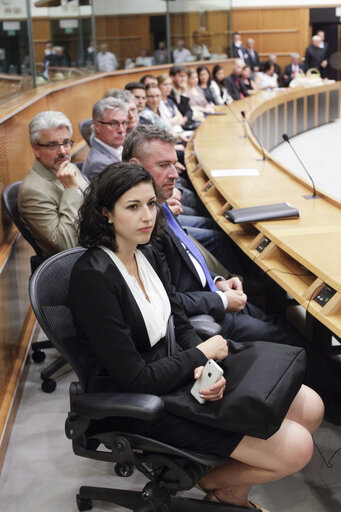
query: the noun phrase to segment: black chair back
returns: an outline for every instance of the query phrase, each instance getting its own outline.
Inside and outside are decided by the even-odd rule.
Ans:
[[[79,123],[79,130],[82,136],[88,145],[91,148],[91,144],[90,140],[92,133],[92,128],[93,120],[92,118],[90,119],[84,120]]]
[[[30,278],[29,289],[31,304],[39,324],[50,341],[71,366],[75,372],[84,391],[88,377],[87,370],[89,363],[77,337],[72,315],[70,310],[68,294],[70,277],[72,269],[75,263],[86,250],[83,248],[77,247],[59,253],[51,257],[41,264],[40,266]]]
[[[9,215],[12,220],[22,235],[33,248],[37,255],[42,255],[42,252],[40,248],[37,244],[34,238],[23,222],[18,210],[18,205],[17,207],[19,188],[22,182],[23,181],[18,181],[11,184],[6,187],[3,193],[3,201]]]

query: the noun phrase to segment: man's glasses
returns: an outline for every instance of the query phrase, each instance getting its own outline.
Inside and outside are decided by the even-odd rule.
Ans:
[[[105,121],[101,121],[97,120],[98,123],[105,125],[109,125],[115,128],[118,128],[119,126],[123,126],[121,127],[126,128],[128,123],[127,122],[127,121],[120,122],[116,120],[109,121],[107,122]]]
[[[36,145],[40,147],[44,147],[51,151],[55,151],[61,147],[65,148],[63,149],[68,149],[68,148],[73,146],[74,145],[74,141],[69,139],[65,139],[62,143],[52,142],[45,144],[37,143]]]

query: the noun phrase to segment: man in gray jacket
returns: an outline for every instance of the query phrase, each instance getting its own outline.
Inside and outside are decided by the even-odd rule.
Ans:
[[[36,158],[32,166],[20,187],[18,199],[18,209],[24,222],[46,257],[58,252],[76,246],[78,241],[75,226],[78,210],[83,201],[83,194],[88,184],[76,166],[71,163],[72,133],[72,126],[70,121],[62,112],[46,111],[40,113],[33,118],[29,127],[30,142]]]
[[[93,122],[94,134],[91,138],[91,148],[85,161],[83,167],[83,173],[90,181],[100,172],[106,167],[112,163],[120,161],[124,142],[126,135],[128,120],[128,108],[126,103],[116,98],[108,97],[102,99],[95,103],[92,114],[93,118]]]

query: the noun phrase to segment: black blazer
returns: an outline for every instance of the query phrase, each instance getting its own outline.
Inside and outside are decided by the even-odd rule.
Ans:
[[[225,79],[225,83],[227,88],[230,95],[234,100],[238,100],[241,99],[240,92],[240,91],[237,86],[234,73],[232,73],[227,77]],[[239,80],[240,86],[243,93],[245,97],[249,96],[246,86],[241,80]]]
[[[293,78],[292,75],[292,64],[290,64],[285,67],[285,68],[283,76],[283,82],[285,86],[289,85],[289,84]],[[303,64],[299,63],[299,69],[304,70],[304,68]],[[287,76],[290,78],[285,78],[285,76]]]
[[[243,61],[244,59],[245,65],[248,58],[248,53],[247,49],[243,45],[239,47],[238,47],[233,44],[232,45],[229,49],[228,53],[229,53],[230,58],[242,58]],[[241,52],[243,56],[243,59],[240,55]]]
[[[87,389],[99,389],[146,393],[161,395],[179,387],[193,378],[193,372],[196,367],[205,364],[207,360],[203,353],[195,347],[202,341],[192,327],[162,275],[162,266],[156,250],[148,246],[141,249],[163,281],[170,298],[172,313],[174,317],[176,341],[180,352],[167,358],[165,352],[160,356],[158,350],[166,340],[162,340],[151,348],[143,318],[135,300],[119,270],[109,256],[99,248],[88,249],[76,263],[72,271],[70,282],[70,305],[77,331],[88,357],[92,362],[92,369]]]
[[[211,314],[217,322],[223,320],[225,314],[225,310],[220,295],[211,291],[207,285],[204,289],[194,266],[186,251],[183,247],[179,239],[169,226],[165,226],[162,237],[158,243],[158,247],[162,262],[165,278],[171,283],[172,289],[187,315],[190,316],[201,314]],[[211,273],[214,279],[215,274]]]
[[[251,67],[251,69],[254,69],[254,67],[259,67],[259,69],[261,65],[260,61],[259,54],[256,50],[255,52],[254,50],[255,60],[252,60],[251,54],[249,50],[247,50],[248,57],[247,58],[244,63]]]
[[[305,58],[305,71],[306,71],[311,68],[319,68],[321,63],[326,57],[326,53],[324,48],[317,48],[312,45],[311,45],[306,49]]]

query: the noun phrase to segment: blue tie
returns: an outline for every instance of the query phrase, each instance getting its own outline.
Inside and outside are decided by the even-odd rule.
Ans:
[[[206,262],[202,254],[195,244],[184,231],[179,224],[175,219],[173,215],[167,205],[163,204],[163,208],[166,219],[169,226],[175,234],[185,246],[186,248],[191,254],[198,262],[202,268],[206,278],[207,283],[211,291],[217,291],[218,289],[214,283],[209,270],[207,266]]]

